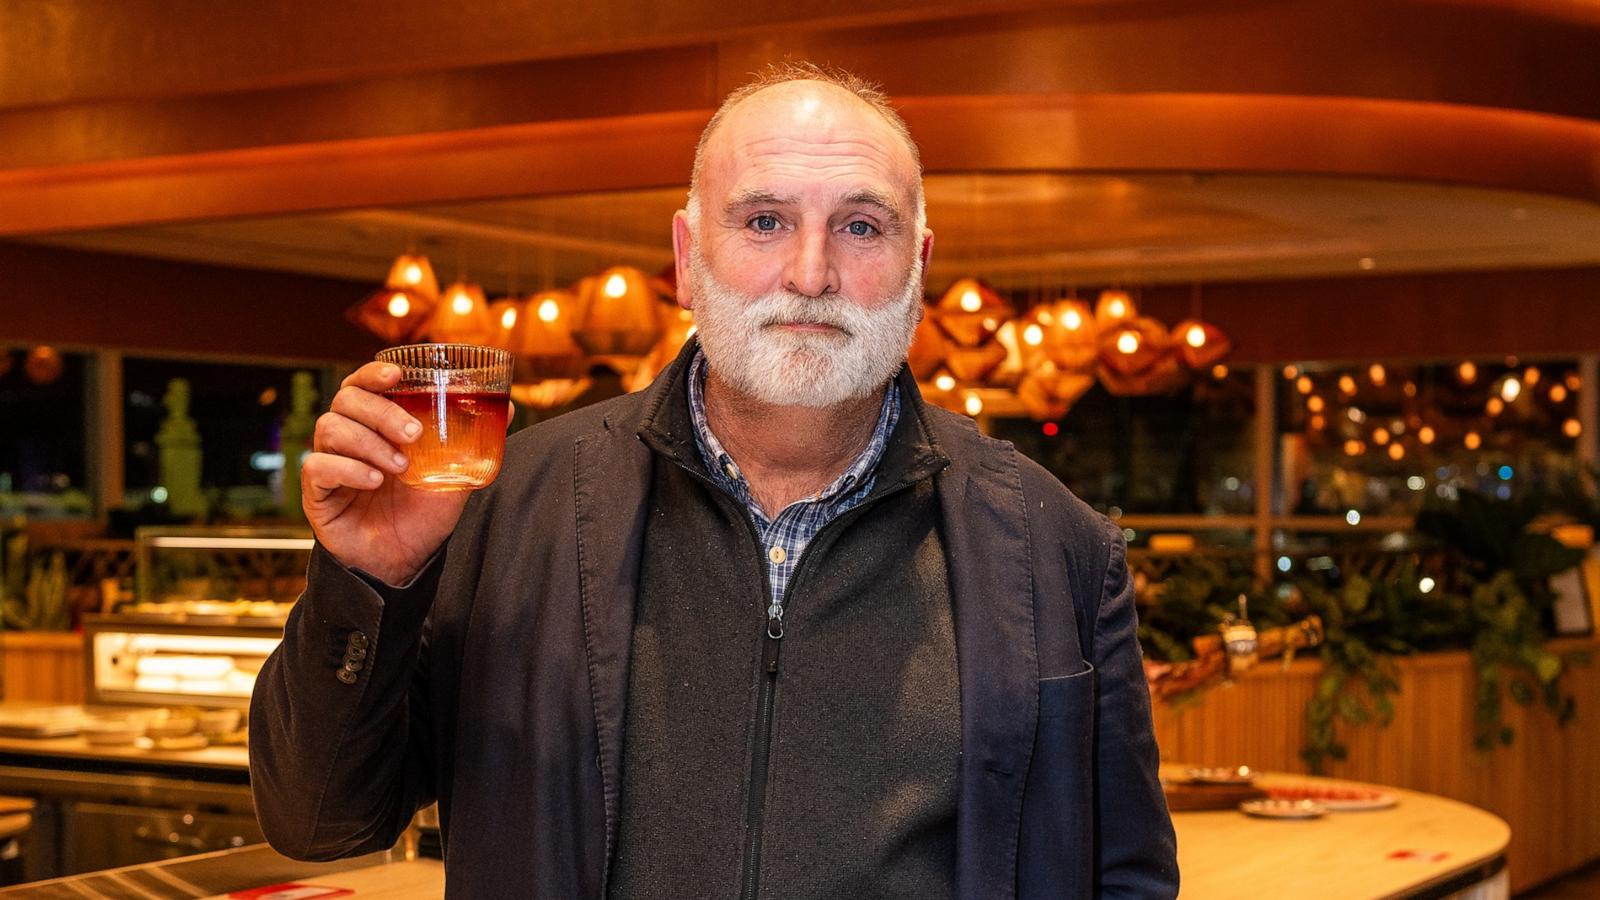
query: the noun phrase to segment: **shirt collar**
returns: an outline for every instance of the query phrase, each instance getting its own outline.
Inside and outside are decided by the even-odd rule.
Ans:
[[[704,403],[704,383],[708,366],[704,352],[698,348],[690,364],[688,383],[689,402],[697,449],[704,464],[714,479],[749,503],[748,487],[736,464],[717,439],[709,425]],[[899,386],[892,380],[885,392],[873,433],[867,445],[850,467],[828,486],[808,500],[812,502],[826,502],[858,489],[869,481],[885,450],[900,413]]]

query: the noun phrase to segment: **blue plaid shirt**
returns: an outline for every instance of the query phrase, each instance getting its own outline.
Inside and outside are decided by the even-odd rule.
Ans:
[[[709,428],[704,403],[704,382],[707,366],[704,352],[697,352],[689,368],[689,399],[698,452],[715,484],[747,508],[766,554],[771,595],[768,616],[780,619],[786,588],[808,543],[828,522],[864,501],[875,482],[875,470],[901,412],[898,386],[892,381],[886,392],[874,433],[860,456],[838,479],[814,496],[790,504],[770,521],[753,497],[739,469]]]

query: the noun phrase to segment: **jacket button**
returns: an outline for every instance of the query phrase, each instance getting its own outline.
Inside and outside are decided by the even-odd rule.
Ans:
[[[353,647],[348,648],[347,659],[363,660],[367,657],[368,653],[367,649],[360,647]]]
[[[362,631],[354,631],[349,635],[348,642],[349,646],[353,648],[366,648],[369,642],[368,638]]]
[[[355,684],[357,680],[356,673],[347,669],[340,669],[337,673],[338,680],[346,684]]]

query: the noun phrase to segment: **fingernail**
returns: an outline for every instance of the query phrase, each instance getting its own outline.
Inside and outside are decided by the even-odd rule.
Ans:
[[[369,472],[367,480],[371,483],[376,484],[380,483],[383,478],[383,474],[375,469]]]
[[[387,378],[394,377],[398,372],[398,368],[393,365],[385,365],[381,372],[382,377]]]
[[[404,432],[408,437],[415,438],[420,434],[421,426],[419,422],[414,420],[407,423],[404,427]]]
[[[407,457],[403,454],[397,452],[393,457],[393,462],[396,467],[400,469],[404,469],[408,463]]]

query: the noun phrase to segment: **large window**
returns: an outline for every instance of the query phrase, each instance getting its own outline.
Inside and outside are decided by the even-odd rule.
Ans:
[[[201,482],[210,514],[236,518],[277,515],[282,507],[281,481],[282,477],[281,428],[289,409],[293,378],[297,369],[263,365],[240,365],[146,358],[127,358],[123,367],[126,505],[133,508],[166,502],[169,486],[162,483],[161,450],[157,437],[163,420],[170,416],[167,399],[176,379],[187,383],[187,418],[192,419],[201,444]],[[316,400],[317,410],[326,405],[325,395]]]
[[[61,352],[49,346],[0,347],[0,473],[0,516],[39,518],[79,517],[91,515],[93,504],[89,488],[87,414],[90,359],[82,354]]]

